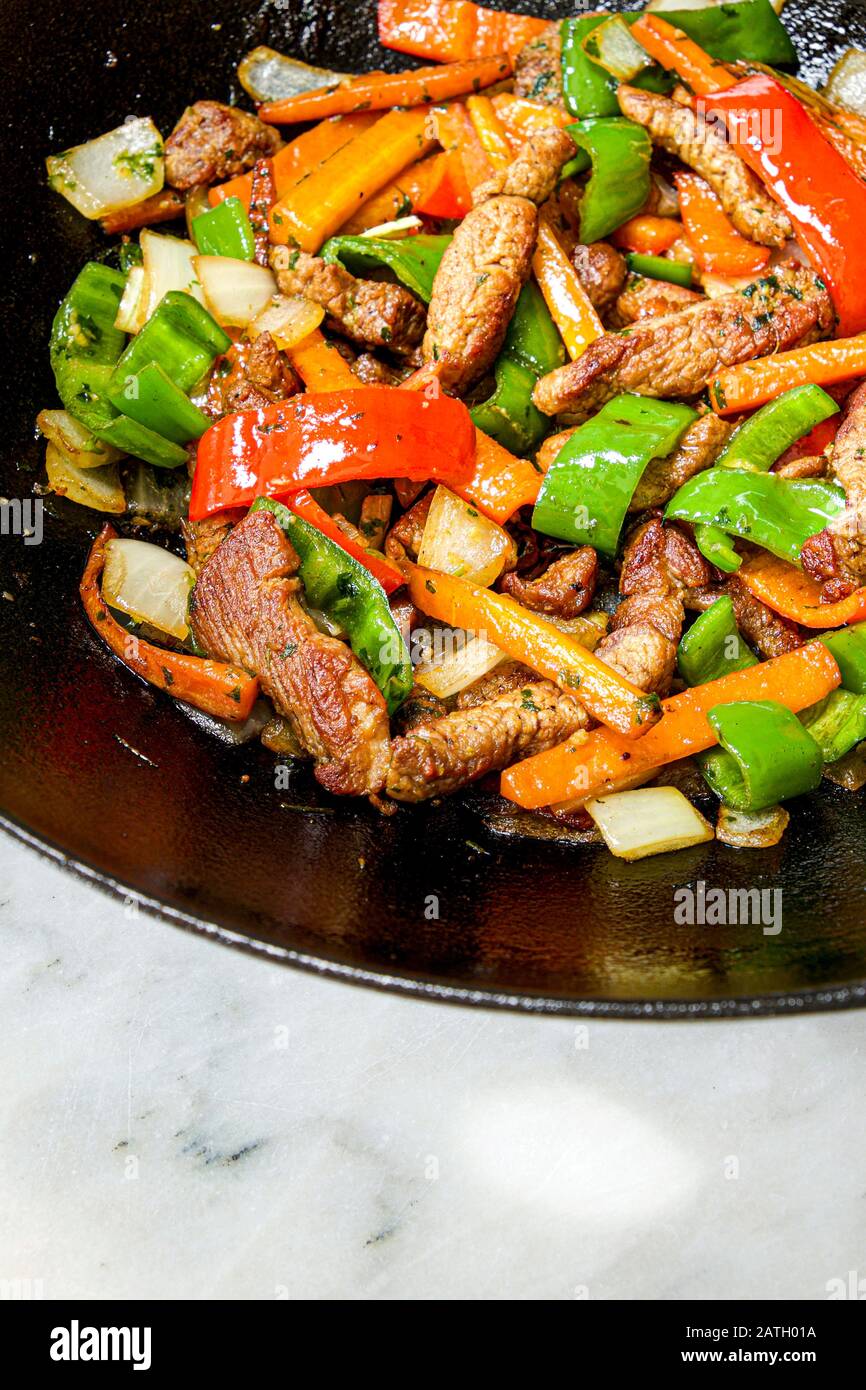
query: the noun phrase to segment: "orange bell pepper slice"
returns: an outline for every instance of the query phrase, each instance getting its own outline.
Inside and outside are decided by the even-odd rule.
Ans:
[[[863,620],[866,616],[866,587],[861,587],[844,599],[831,603],[821,602],[822,585],[794,565],[765,551],[751,556],[741,565],[738,576],[753,595],[779,614],[803,626],[814,629],[828,629]]]
[[[631,33],[654,59],[666,68],[671,69],[699,96],[708,95],[733,85],[736,81],[724,64],[713,58],[676,26],[656,14],[644,14],[631,27]]]

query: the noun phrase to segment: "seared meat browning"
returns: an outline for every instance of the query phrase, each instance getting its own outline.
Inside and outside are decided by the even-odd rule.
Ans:
[[[476,707],[456,711],[431,724],[417,728],[406,736],[393,740],[386,790],[393,799],[413,802],[448,793],[492,771],[500,770],[517,760],[548,749],[586,727],[588,720],[585,710],[571,695],[565,694],[549,681],[535,681]]]
[[[330,326],[354,340],[372,347],[387,347],[397,354],[409,354],[420,343],[424,330],[424,308],[406,288],[388,283],[358,279],[343,267],[285,246],[277,246],[272,249],[270,259],[281,294],[303,296],[322,306],[328,315]]]
[[[595,590],[598,568],[596,552],[591,546],[582,546],[554,561],[541,576],[530,581],[514,573],[506,574],[501,582],[501,590],[532,610],[565,618],[576,617],[588,606]]]
[[[388,715],[382,694],[346,644],[320,632],[300,603],[301,584],[294,576],[298,567],[297,555],[272,515],[267,512],[249,513],[220,546],[199,575],[190,604],[190,623],[197,640],[211,655],[236,662],[257,673],[263,689],[316,760],[315,775],[322,785],[334,793],[361,795],[380,791],[385,781],[389,748]]]
[[[420,726],[429,724],[442,718],[449,712],[448,707],[444,702],[420,685],[414,684],[410,693],[395,715],[395,726],[398,733],[404,735]]]
[[[187,561],[197,575],[233,528],[246,515],[242,509],[232,509],[214,515],[200,522],[182,521],[182,528],[187,554]]]
[[[683,286],[634,275],[616,301],[616,320],[618,325],[626,326],[644,319],[669,314],[699,302],[704,302],[704,296]]]
[[[179,189],[225,180],[251,169],[261,157],[272,155],[280,148],[282,141],[276,129],[263,123],[249,113],[216,101],[203,100],[187,108],[166,142],[165,149],[165,177],[168,184]]]
[[[300,381],[268,332],[264,332],[251,342],[240,342],[234,345],[230,357],[218,359],[211,377],[205,411],[214,418],[229,413],[260,408],[277,401],[289,398],[300,390]]]
[[[417,558],[435,489],[430,489],[411,506],[397,521],[388,533],[385,543],[385,554],[399,565],[408,557],[414,562]]]
[[[848,399],[845,417],[836,436],[831,457],[831,473],[845,490],[846,507],[838,519],[823,531],[808,540],[802,550],[802,565],[814,578],[825,581],[825,596],[829,601],[845,596],[866,579],[866,381]]]
[[[718,195],[728,216],[742,235],[763,245],[781,247],[794,233],[789,219],[721,134],[689,108],[658,94],[623,85],[618,88],[619,105],[624,115],[644,126],[653,142],[680,159],[702,176]]]
[[[551,105],[563,106],[563,95],[561,71],[561,51],[560,22],[550,23],[547,28],[520,51],[515,64],[514,90],[517,95]]]
[[[472,209],[458,227],[444,254],[434,282],[422,350],[424,362],[437,361],[443,365],[438,376],[443,387],[460,393],[472,385],[492,364],[498,354],[520,293],[529,275],[537,232],[537,212],[534,204],[525,198],[498,196]]]
[[[790,459],[786,462],[779,462],[773,466],[772,471],[779,476],[793,480],[825,477],[828,467],[828,458],[823,454],[818,455],[806,455]]]
[[[473,708],[487,703],[505,694],[537,681],[538,675],[529,668],[516,660],[504,661],[460,692],[456,699],[457,708],[463,710]]]
[[[812,342],[828,335],[835,321],[833,305],[822,279],[806,267],[792,263],[782,266],[738,292],[703,301],[678,312],[646,320],[620,333],[607,333],[595,341],[575,360],[539,379],[532,396],[537,407],[547,415],[562,415],[567,422],[580,423],[618,393],[629,391],[660,398],[695,398],[720,369],[773,352]]]
[[[536,133],[528,138],[515,159],[507,167],[476,187],[473,193],[473,204],[478,206],[492,198],[501,195],[526,198],[540,207],[553,193],[563,165],[575,155],[576,147],[570,135],[556,127]]]
[[[778,656],[802,646],[804,639],[798,626],[775,612],[752,594],[737,575],[730,575],[722,584],[692,591],[686,597],[687,606],[703,611],[725,594],[731,598],[736,624],[744,638],[765,658]]]
[[[601,317],[606,314],[621,295],[628,273],[625,258],[615,248],[605,241],[599,241],[586,245],[578,243],[574,248],[571,259],[582,285],[595,309]]]
[[[676,449],[668,457],[651,460],[636,488],[629,510],[635,512],[664,505],[689,478],[711,466],[723,449],[734,427],[711,412],[696,419],[684,432]]]

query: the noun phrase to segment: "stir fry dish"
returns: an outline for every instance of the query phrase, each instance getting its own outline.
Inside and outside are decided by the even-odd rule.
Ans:
[[[858,270],[866,219],[866,53],[848,50],[820,92],[796,79],[796,53],[771,0],[696,5],[654,0],[646,11],[583,14],[553,22],[454,0],[379,0],[380,41],[425,63],[402,72],[332,73],[261,46],[242,58],[238,76],[256,114],[203,95],[185,110],[167,139],[146,115],[47,159],[50,186],[107,234],[104,252],[81,269],[55,315],[49,349],[61,406],[41,412],[49,491],[109,516],[87,559],[79,592],[95,635],[138,677],[287,759],[306,759],[328,793],[369,798],[382,811],[451,794],[492,773],[516,814],[556,820],[628,859],[718,838],[735,847],[778,844],[789,818],[782,804],[829,781],[855,792],[866,783],[866,278]],[[716,826],[702,814],[710,790],[720,801]]]

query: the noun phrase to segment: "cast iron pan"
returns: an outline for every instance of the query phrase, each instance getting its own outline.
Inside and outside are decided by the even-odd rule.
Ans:
[[[0,538],[0,802],[8,829],[116,892],[131,893],[177,923],[318,971],[432,997],[541,1011],[676,1018],[836,1007],[866,1001],[866,792],[853,797],[829,786],[795,807],[784,844],[770,852],[733,851],[718,844],[626,866],[598,848],[513,837],[495,796],[484,792],[383,818],[362,804],[337,803],[300,772],[289,791],[274,789],[273,758],[257,745],[228,749],[115,663],[89,632],[75,590],[96,517],[56,499],[46,507],[44,542],[30,548],[11,535]],[[67,0],[59,10],[33,0],[6,0],[0,9],[0,44],[8,109],[2,139],[6,364],[2,376],[3,496],[27,496],[42,466],[32,418],[55,400],[45,344],[53,311],[83,261],[102,247],[101,235],[44,186],[43,155],[107,130],[131,113],[152,114],[166,134],[188,99],[239,99],[234,65],[251,44],[263,42],[347,70],[406,66],[408,60],[377,48],[372,0],[333,4],[288,0],[263,3],[115,0],[110,6]],[[686,926],[674,921],[674,887],[703,880],[707,886],[781,889],[782,932],[766,936],[760,926]],[[866,43],[866,16],[858,5],[791,0],[784,18],[797,39],[805,77],[819,80],[845,45]],[[562,0],[512,6],[556,16],[570,9]]]

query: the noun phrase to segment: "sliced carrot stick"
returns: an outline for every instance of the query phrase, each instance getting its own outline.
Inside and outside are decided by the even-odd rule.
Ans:
[[[574,122],[575,118],[562,107],[543,103],[509,93],[498,93],[490,99],[506,130],[523,139],[536,132],[556,127],[563,128]]]
[[[185,207],[184,196],[173,189],[165,188],[158,193],[131,207],[107,215],[100,220],[102,231],[110,235],[126,232],[183,216]]]
[[[755,596],[776,612],[807,628],[828,629],[863,620],[866,616],[866,587],[862,587],[844,599],[833,603],[821,602],[822,585],[794,565],[762,550],[746,559],[738,572],[738,577]]]
[[[380,119],[375,112],[361,112],[351,115],[324,120],[282,148],[271,160],[278,199],[286,193],[320,163]],[[208,196],[212,207],[230,196],[239,197],[248,212],[252,188],[252,172],[234,177],[209,189]]]
[[[610,793],[666,764],[707,749],[718,741],[705,716],[714,706],[744,700],[774,700],[797,712],[820,700],[841,683],[839,667],[827,648],[819,641],[813,641],[792,652],[688,690],[663,702],[664,716],[637,745],[609,729],[594,729],[581,744],[567,742],[513,766],[501,776],[501,795],[528,809]]]
[[[647,214],[638,214],[623,224],[611,234],[610,241],[619,248],[641,254],[660,255],[671,247],[683,234],[683,225],[678,219]]]
[[[512,70],[511,61],[505,54],[392,74],[373,74],[349,83],[323,88],[259,106],[259,119],[272,123],[294,123],[365,110],[385,110],[397,106],[405,108],[423,105],[478,91],[510,77]]]
[[[310,392],[348,389],[357,389],[361,384],[335,345],[327,340],[319,329],[315,330],[294,347],[286,349],[286,355]]]
[[[677,27],[656,14],[644,14],[631,27],[631,33],[654,59],[666,68],[671,69],[700,96],[707,95],[733,85],[736,81],[724,64],[713,58]]]
[[[847,379],[866,375],[866,332],[850,338],[818,343],[746,362],[722,371],[708,383],[711,406],[720,415],[735,414],[767,402],[793,387],[811,382],[824,386]]]
[[[768,264],[771,249],[756,244],[738,233],[728,217],[718,196],[705,180],[694,172],[682,171],[674,175],[682,220],[698,266],[701,270],[722,275],[743,276],[760,271]]]
[[[455,627],[480,633],[511,656],[575,694],[594,717],[618,730],[628,746],[647,732],[661,709],[657,697],[647,695],[622,677],[573,638],[506,595],[493,592],[462,579],[415,565],[408,566],[408,591],[414,605],[429,616]]]
[[[405,579],[400,569],[384,556],[366,549],[344,533],[332,518],[313,497],[309,491],[303,490],[287,499],[286,504],[292,511],[339,546],[373,574],[388,595],[404,584]]]
[[[548,307],[572,359],[578,358],[588,345],[605,332],[600,319],[549,222],[542,217],[539,222],[538,242],[533,259],[533,270]]]
[[[442,156],[433,153],[417,164],[406,169],[369,200],[340,227],[339,235],[357,235],[379,225],[422,210],[423,204],[438,181],[437,162]]]
[[[113,618],[102,597],[100,579],[105,563],[106,544],[118,534],[111,525],[105,525],[91,548],[79,590],[85,612],[93,628],[122,663],[147,682],[215,717],[235,722],[247,720],[258,693],[258,680],[242,668],[209,659],[160,648],[135,636]]]
[[[435,61],[446,62],[491,56],[504,52],[515,53],[547,27],[547,20],[495,10],[473,4],[470,0],[378,0],[378,25],[379,39],[383,46]]]
[[[503,169],[511,163],[513,157],[512,148],[503,125],[489,97],[482,94],[467,97],[466,107],[479,140],[495,171]]]
[[[271,240],[278,244],[297,243],[303,250],[313,253],[364,203],[412,163],[418,160],[433,147],[433,133],[428,129],[429,113],[423,109],[390,112],[337,151],[279,200],[271,213]]]

